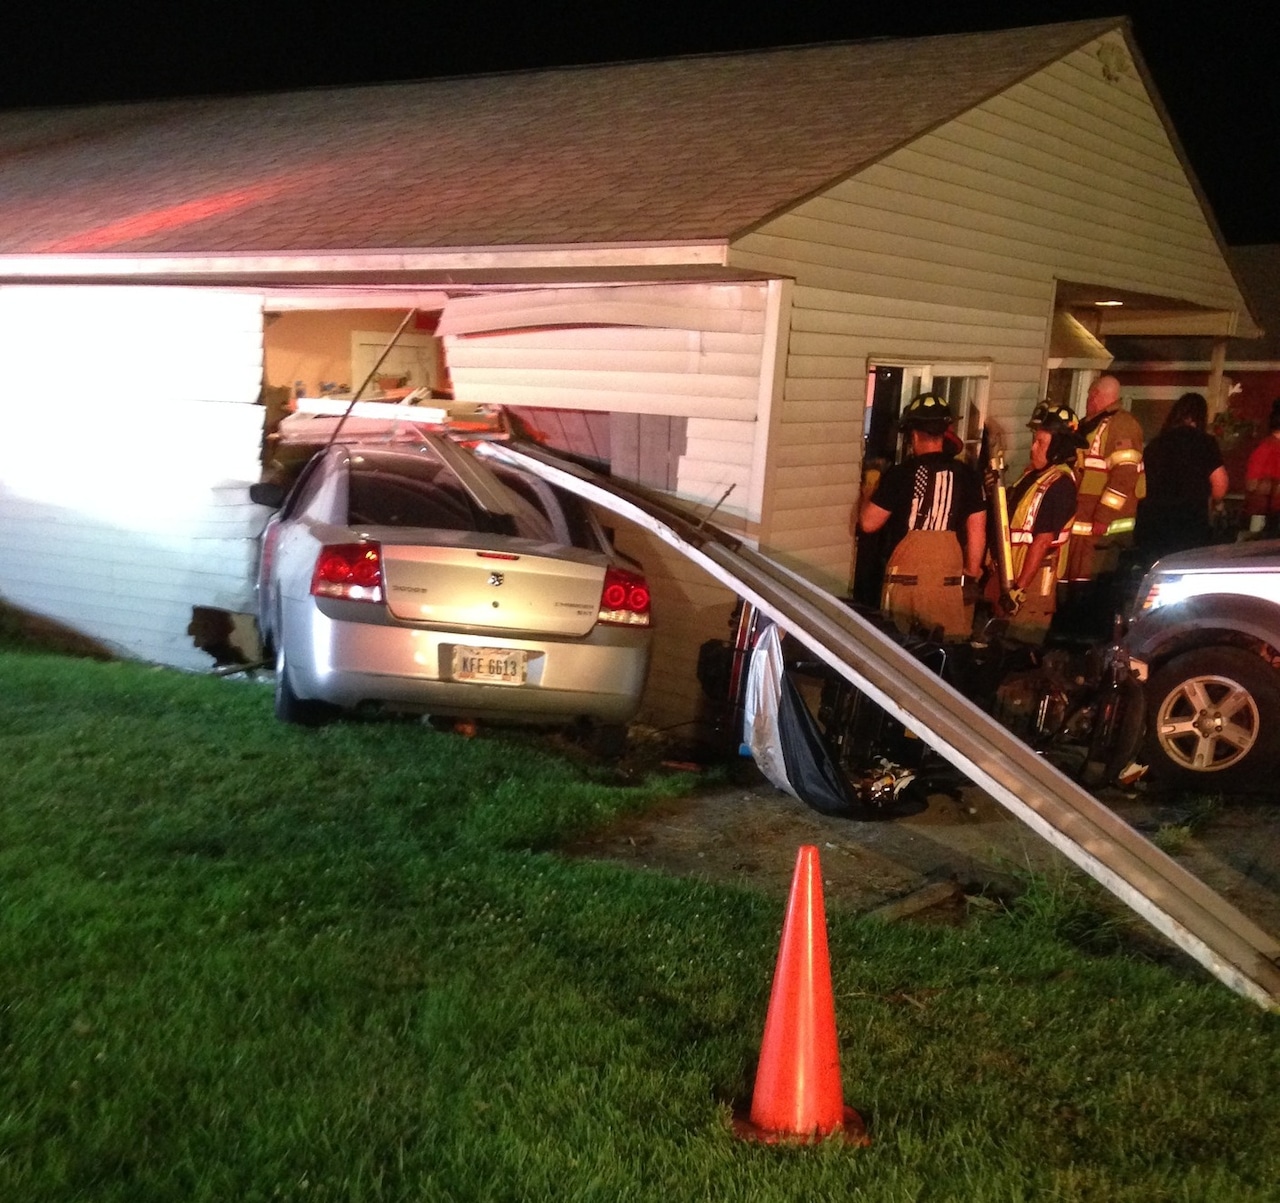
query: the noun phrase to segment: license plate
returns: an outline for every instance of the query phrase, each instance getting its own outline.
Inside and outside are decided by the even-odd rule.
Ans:
[[[455,646],[453,650],[452,678],[457,681],[470,681],[490,684],[521,685],[525,683],[527,670],[527,652],[509,649]]]

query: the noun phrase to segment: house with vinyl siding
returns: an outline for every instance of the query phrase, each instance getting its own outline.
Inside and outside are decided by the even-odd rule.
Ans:
[[[898,409],[923,387],[948,393],[971,446],[986,422],[1015,466],[1026,456],[1025,420],[1043,395],[1079,403],[1114,334],[1194,334],[1215,341],[1258,334],[1209,212],[1123,18],[970,33],[288,93],[0,113],[0,542],[21,571],[0,583],[3,601],[67,624],[123,654],[196,670],[212,663],[189,633],[196,612],[252,613],[256,537],[265,516],[246,495],[270,456],[273,408],[349,398],[412,310],[383,374],[460,402],[508,407],[529,430],[626,478],[666,490],[836,594],[848,593],[854,557],[852,527],[864,460],[891,453]],[[618,542],[644,562],[653,590],[658,643],[643,718],[662,727],[693,721],[700,705],[693,669],[701,642],[726,635],[734,598],[688,563],[636,530],[618,529]]]

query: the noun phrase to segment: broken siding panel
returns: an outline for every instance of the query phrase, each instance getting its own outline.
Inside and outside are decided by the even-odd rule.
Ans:
[[[514,369],[534,371],[560,371],[570,364],[578,371],[619,371],[660,374],[685,373],[753,377],[759,373],[759,339],[755,340],[756,346],[739,352],[705,350],[697,332],[679,332],[690,345],[683,348],[617,345],[622,342],[635,343],[637,332],[628,329],[625,341],[610,331],[593,331],[597,334],[610,333],[610,340],[599,339],[596,346],[584,348],[567,339],[561,346],[530,346],[517,335],[497,335],[460,339],[449,345],[448,356],[451,370],[467,371],[473,368]],[[614,346],[600,345],[611,340]]]
[[[536,327],[622,325],[654,328],[708,330],[759,334],[764,330],[765,290],[755,284],[699,283],[689,284],[632,285],[502,292],[449,299],[439,322],[438,334],[452,336],[482,332],[514,331]]]
[[[755,417],[762,366],[766,284],[754,285],[680,285],[544,290],[540,292],[495,294],[451,300],[440,322],[455,393],[459,398],[480,402],[674,416]],[[581,323],[547,330],[546,322]],[[541,328],[519,330],[521,322]]]
[[[558,387],[523,387],[515,374],[507,382],[489,381],[480,383],[470,380],[455,382],[455,395],[461,401],[485,404],[526,406],[537,408],[563,408],[683,416],[693,413],[729,419],[745,419],[753,416],[756,408],[755,399],[722,397],[668,390],[647,391],[640,380],[625,381],[627,388],[601,388],[592,390],[576,387],[569,378]]]
[[[589,358],[594,355],[665,354],[679,357],[682,364],[709,355],[756,356],[760,342],[756,333],[724,332],[697,327],[630,327],[625,343],[620,345],[613,325],[584,327],[566,326],[502,331],[458,337],[454,345],[457,353],[465,358],[470,348],[491,345],[532,355],[550,354],[561,358],[566,353]],[[491,344],[485,341],[491,338],[498,340]]]
[[[612,476],[664,491],[673,491],[676,487],[678,462],[686,446],[685,430],[687,419],[676,417],[617,413],[605,416],[609,424],[609,469]]]
[[[481,390],[505,387],[520,392],[537,392],[559,387],[570,389],[574,392],[600,395],[609,393],[643,395],[653,392],[667,392],[683,396],[733,401],[748,400],[754,403],[758,389],[756,377],[682,373],[587,371],[569,363],[552,370],[517,367],[472,366],[458,369],[451,363],[450,368],[457,393],[475,397]]]
[[[575,412],[547,409],[533,409],[510,407],[512,416],[530,437],[551,447],[600,462],[608,462],[610,457],[610,419],[608,414]]]

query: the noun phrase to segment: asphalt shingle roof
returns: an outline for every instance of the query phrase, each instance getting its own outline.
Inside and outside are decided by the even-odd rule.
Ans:
[[[1123,22],[1110,19],[901,41],[888,40],[303,92],[0,113],[0,254],[124,252],[204,253],[482,247],[729,239],[1017,82]]]

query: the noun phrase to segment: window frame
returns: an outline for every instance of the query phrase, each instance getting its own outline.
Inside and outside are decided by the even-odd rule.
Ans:
[[[936,381],[959,379],[974,382],[971,395],[964,399],[964,411],[957,415],[956,430],[964,445],[963,456],[970,462],[977,462],[982,429],[988,419],[992,361],[988,359],[959,360],[948,358],[929,359],[892,356],[873,356],[868,358],[863,417],[863,447],[865,459],[866,443],[871,427],[871,416],[876,388],[876,372],[878,368],[898,369],[902,372],[902,383],[895,416],[895,425],[907,402],[919,393],[933,391]],[[902,459],[901,439],[897,443],[896,459]]]

